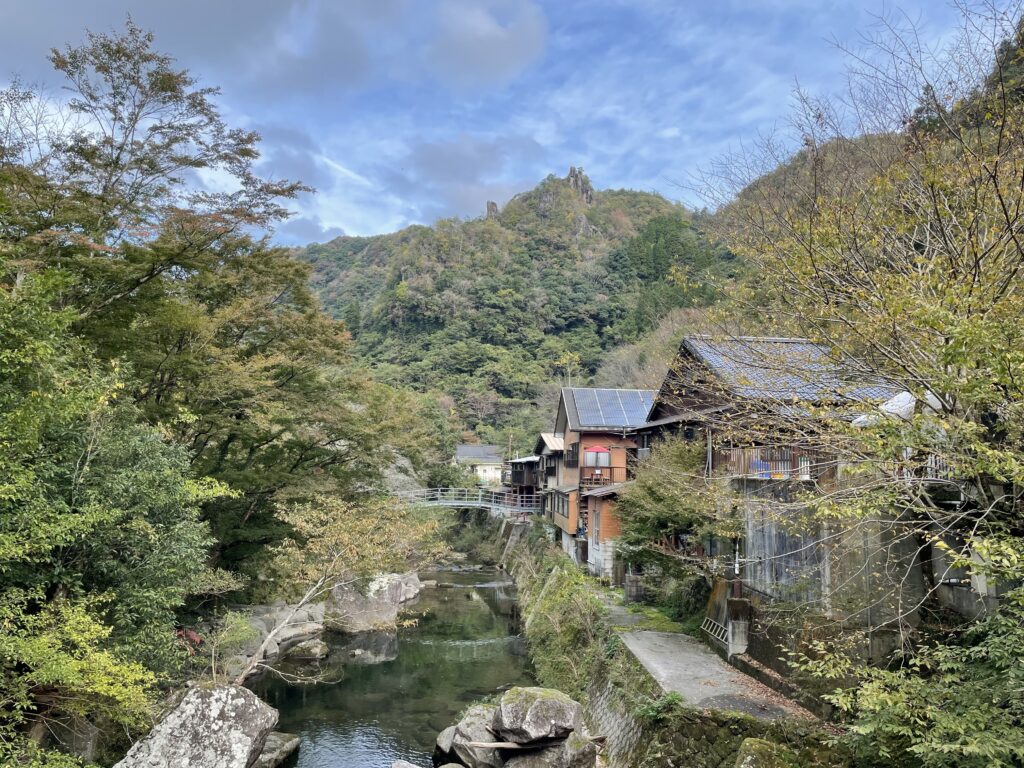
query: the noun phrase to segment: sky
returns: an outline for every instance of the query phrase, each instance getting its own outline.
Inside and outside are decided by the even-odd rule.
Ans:
[[[156,35],[156,45],[207,84],[222,88],[218,103],[230,124],[257,130],[263,137],[261,171],[268,176],[300,180],[318,190],[295,201],[293,218],[276,229],[275,240],[287,244],[322,242],[342,234],[371,235],[452,216],[470,218],[483,215],[488,199],[502,204],[552,173],[564,177],[570,164],[584,168],[596,187],[650,190],[695,206],[685,180],[715,158],[787,123],[795,84],[817,95],[836,94],[844,88],[846,62],[834,42],[855,46],[881,15],[899,14],[918,25],[926,38],[941,39],[956,23],[957,13],[942,0],[683,0],[111,0],[0,0],[0,84],[15,76],[60,91],[46,59],[50,47],[81,43],[85,29],[105,32],[122,26],[127,15]]]

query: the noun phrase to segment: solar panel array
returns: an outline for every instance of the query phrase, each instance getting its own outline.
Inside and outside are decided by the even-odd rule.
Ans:
[[[584,388],[573,388],[572,391],[580,426],[625,428],[639,426],[645,423],[656,393],[650,390],[596,389]]]

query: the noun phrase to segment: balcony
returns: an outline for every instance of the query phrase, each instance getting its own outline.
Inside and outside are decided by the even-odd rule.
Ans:
[[[586,488],[590,488],[625,482],[628,478],[628,474],[627,467],[621,466],[605,466],[603,467],[582,467],[581,472],[580,486]]]
[[[764,447],[723,448],[716,450],[713,457],[713,468],[715,473],[736,478],[764,480],[784,480],[808,482],[835,479],[835,459],[818,451],[797,447]]]

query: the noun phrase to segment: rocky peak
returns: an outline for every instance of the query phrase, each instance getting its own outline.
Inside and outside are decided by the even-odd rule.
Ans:
[[[589,179],[586,175],[582,167],[578,168],[574,166],[570,166],[567,178],[570,187],[589,205],[593,202],[594,189]]]
[[[486,218],[497,218],[499,211],[498,204],[493,201],[487,201],[486,206]]]

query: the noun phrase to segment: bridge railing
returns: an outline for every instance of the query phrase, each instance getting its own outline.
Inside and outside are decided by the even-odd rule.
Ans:
[[[520,513],[539,513],[542,507],[542,497],[538,494],[523,495],[514,493],[490,491],[485,489],[465,488],[431,488],[397,494],[398,498],[409,503],[433,506],[485,508],[507,514]]]

